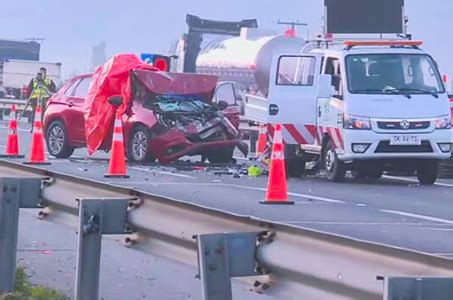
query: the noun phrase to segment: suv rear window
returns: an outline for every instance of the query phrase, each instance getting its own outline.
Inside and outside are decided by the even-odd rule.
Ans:
[[[85,98],[87,95],[91,82],[91,77],[85,77],[87,78],[83,78],[77,86],[74,93],[74,97],[81,98]]]

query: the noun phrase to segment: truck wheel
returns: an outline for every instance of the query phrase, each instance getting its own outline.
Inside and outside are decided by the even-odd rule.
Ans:
[[[151,133],[149,129],[142,125],[139,125],[134,127],[130,136],[127,146],[126,154],[129,161],[141,164],[155,161],[155,159],[151,153],[150,149]]]
[[[223,164],[232,163],[233,161],[233,157],[234,147],[226,147],[224,148],[218,148],[211,150],[207,153],[206,152],[206,156],[210,163],[219,164]]]
[[[75,148],[71,146],[67,143],[67,136],[65,127],[61,121],[54,121],[48,128],[45,136],[47,148],[49,154],[57,158],[69,158],[74,152]]]
[[[327,180],[334,182],[343,182],[345,178],[346,173],[346,169],[344,163],[338,159],[337,155],[333,146],[332,142],[329,140],[326,145],[325,149],[323,151],[323,164],[326,174]]]
[[[425,161],[427,162],[422,162],[420,166],[417,169],[417,177],[421,185],[432,185],[436,182],[437,178],[438,170],[438,162],[436,161]]]

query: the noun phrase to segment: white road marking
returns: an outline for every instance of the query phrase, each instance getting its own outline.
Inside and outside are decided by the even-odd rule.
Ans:
[[[245,189],[260,191],[265,191],[268,189],[264,188],[252,187],[226,183],[186,183],[166,182],[153,183],[156,185],[162,184],[173,185],[188,185],[211,186],[227,186],[240,188]],[[341,204],[345,203],[345,201],[334,199],[299,193],[292,192],[288,192],[288,195],[301,198],[308,199],[316,200],[330,203],[334,203]],[[150,182],[145,182],[148,183],[152,183],[152,181]]]
[[[453,231],[453,228],[434,228],[428,227],[430,228],[419,228],[420,230],[424,230],[439,231]]]
[[[345,222],[313,221],[289,221],[283,220],[285,221],[278,221],[276,222],[285,223],[295,224],[308,225],[358,225],[381,226],[444,226],[447,224],[439,224],[425,223],[395,222],[391,223],[387,222]]]
[[[380,212],[382,212],[392,214],[409,217],[436,222],[438,222],[448,224],[453,224],[453,220],[451,220],[440,218],[423,215],[406,212],[401,211],[389,210],[380,210]]]
[[[292,192],[288,192],[288,195],[298,197],[321,201],[331,203],[345,203],[345,201],[334,199],[322,197],[311,195],[298,193]],[[267,191],[267,189],[265,188],[261,188],[244,186],[235,184],[222,184],[225,185],[241,188],[263,191]]]
[[[130,169],[142,171],[149,173],[153,173],[172,176],[183,178],[193,179],[197,179],[196,177],[188,175],[175,173],[168,172],[162,171],[157,171],[146,169],[141,168],[137,167],[130,167]]]
[[[198,179],[196,177],[184,174],[173,173],[169,172],[159,171],[156,173],[160,174],[172,176],[184,178],[194,179]]]
[[[418,183],[418,180],[407,178],[405,178],[393,176],[384,175],[383,177],[388,179],[392,179],[402,181],[414,183]],[[436,182],[435,185],[440,186],[449,187],[453,187],[453,184],[444,183],[438,182]]]

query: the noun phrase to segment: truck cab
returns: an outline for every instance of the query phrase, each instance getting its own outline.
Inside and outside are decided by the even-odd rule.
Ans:
[[[432,184],[436,181],[438,161],[451,157],[451,121],[449,100],[435,60],[420,48],[422,42],[398,40],[394,41],[350,41],[328,44],[303,53],[278,54],[274,60],[269,89],[267,122],[271,124],[280,123],[284,126],[283,137],[289,151],[288,156],[290,160],[314,160],[323,168],[328,179],[334,181],[343,181],[347,171],[351,171],[354,178],[380,178],[384,171],[401,171],[416,172],[420,184]],[[290,163],[293,167],[306,165]]]

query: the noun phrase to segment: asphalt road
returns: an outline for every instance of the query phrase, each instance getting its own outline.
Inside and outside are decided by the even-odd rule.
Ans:
[[[52,163],[47,169],[109,182],[120,186],[133,187],[171,198],[183,200],[243,215],[250,215],[270,220],[347,236],[354,238],[401,247],[444,256],[453,256],[453,180],[441,180],[434,186],[419,186],[414,178],[398,178],[386,177],[380,180],[366,181],[356,181],[350,178],[344,183],[338,184],[332,183],[319,176],[312,176],[299,179],[290,179],[288,183],[291,199],[297,202],[294,206],[270,206],[258,204],[264,197],[267,177],[251,178],[244,176],[236,179],[231,175],[215,175],[214,171],[183,171],[171,166],[164,167],[156,165],[129,165],[130,179],[105,179],[103,175],[107,169],[107,157],[105,153],[98,154],[93,158],[89,158],[83,148],[76,151],[72,160],[49,159]],[[27,152],[31,135],[25,130],[20,132],[22,151]],[[0,129],[0,151],[4,151],[7,129]]]

